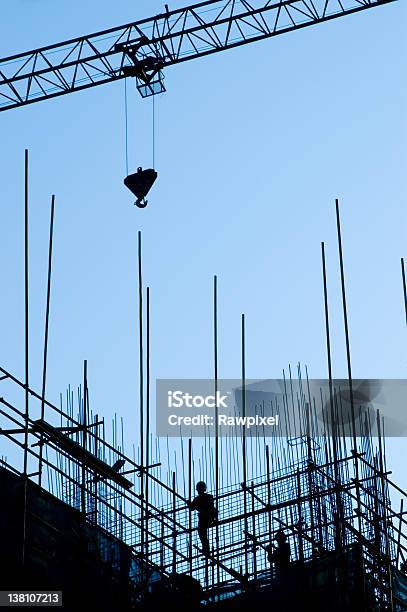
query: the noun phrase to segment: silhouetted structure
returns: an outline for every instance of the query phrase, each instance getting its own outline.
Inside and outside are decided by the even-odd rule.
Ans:
[[[267,560],[275,566],[277,576],[281,577],[281,574],[289,569],[290,560],[291,554],[290,545],[283,530],[278,530],[275,536],[275,541],[277,542],[277,546],[270,544],[267,548]]]
[[[390,489],[406,497],[389,479],[381,437],[377,446],[368,432],[361,441],[359,450],[351,451],[345,438],[314,435],[311,417],[309,439],[287,441],[288,459],[273,466],[269,448],[265,447],[268,469],[246,486],[236,483],[219,490],[218,544],[214,541],[215,529],[209,529],[216,517],[214,498],[200,481],[196,498],[190,500],[156,473],[160,462],[152,463],[148,470],[106,441],[100,417],[83,414],[83,399],[79,396],[80,420],[75,419],[71,393],[65,410],[46,402],[46,420],[33,418],[41,405],[41,396],[30,389],[30,415],[27,448],[18,443],[26,421],[17,407],[26,390],[23,383],[1,368],[1,438],[28,454],[29,477],[3,459],[0,475],[3,502],[0,508],[0,530],[8,574],[3,574],[15,589],[38,584],[65,591],[66,610],[77,592],[78,584],[86,585],[90,599],[97,591],[102,611],[113,599],[121,602],[119,610],[130,606],[147,610],[162,606],[192,610],[199,608],[199,601],[226,610],[245,610],[249,604],[287,608],[313,602],[313,610],[407,610],[407,578],[403,572],[407,554],[404,513],[392,510]],[[143,504],[138,493],[141,472],[150,483]],[[204,561],[192,544],[197,535],[204,550],[213,549]],[[34,481],[38,473],[39,444],[43,445],[41,488]],[[265,554],[271,538],[276,540],[276,548]],[[197,527],[192,520],[195,509],[198,514]],[[270,573],[270,561],[277,571]]]
[[[153,169],[143,169],[139,167],[136,173],[127,176],[124,180],[125,186],[137,197],[136,204],[140,209],[146,207],[148,202],[147,203],[146,197],[158,176],[157,172]]]
[[[208,531],[211,526],[213,526],[217,516],[217,512],[214,503],[214,497],[206,492],[207,488],[205,482],[201,481],[197,483],[196,488],[198,495],[191,503],[191,509],[198,511],[198,533],[202,546],[202,551],[204,555],[209,555],[210,549]]]
[[[0,59],[0,111],[66,94],[131,76],[136,78],[137,86],[142,98],[165,92],[162,69],[180,63],[303,28],[386,4],[395,0],[372,0],[365,2],[350,0],[345,4],[336,0],[314,0],[311,10],[306,0],[286,0],[281,11],[282,3],[263,0],[255,4],[235,2],[228,0],[207,0],[203,3],[199,3],[169,11],[125,25],[2,59]]]
[[[356,419],[351,408],[351,429],[359,433],[349,437],[329,391],[330,422],[323,411],[328,398],[310,396],[298,365],[298,393],[284,384],[279,411],[281,415],[271,437],[241,434],[204,439],[200,450],[188,438],[188,452],[184,448],[184,439],[179,439],[179,454],[166,448],[166,468],[162,469],[160,440],[151,446],[150,421],[149,368],[147,382],[143,380],[143,344],[141,238],[139,233],[140,415],[140,452],[125,453],[124,433],[113,416],[111,441],[107,440],[105,420],[90,409],[86,361],[76,403],[70,387],[58,406],[45,399],[47,343],[45,339],[42,393],[37,393],[29,383],[28,204],[26,177],[25,220],[25,288],[25,377],[24,382],[0,366],[0,435],[2,439],[0,529],[4,570],[0,578],[8,581],[2,588],[51,588],[64,591],[65,609],[78,610],[77,594],[85,589],[87,597],[79,603],[95,609],[196,610],[202,606],[239,611],[256,605],[277,610],[308,608],[318,611],[407,611],[405,492],[392,481],[387,467],[382,421],[378,412],[375,435],[363,410]],[[245,348],[244,319],[242,315],[242,411],[246,414]],[[201,478],[211,484],[214,495],[206,492],[206,483],[198,481],[198,496],[193,499],[192,483]],[[149,293],[147,289],[147,362],[149,366]],[[197,535],[206,554],[204,560],[194,545]],[[267,558],[264,552],[275,538],[277,548]],[[328,370],[331,384],[329,332],[327,325]],[[343,302],[345,307],[342,253],[340,249]],[[216,277],[214,281],[214,319],[216,331]],[[401,499],[400,511],[394,509],[394,497]],[[194,509],[198,514],[198,526],[194,521]],[[278,571],[270,573],[270,562]],[[324,293],[327,298],[324,265]]]

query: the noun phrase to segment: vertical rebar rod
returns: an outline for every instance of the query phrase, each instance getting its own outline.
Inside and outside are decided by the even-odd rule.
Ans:
[[[47,288],[46,303],[45,324],[44,343],[43,362],[43,373],[42,382],[41,405],[41,419],[44,420],[45,416],[45,404],[46,382],[47,366],[48,344],[49,321],[50,303],[51,284],[52,264],[53,238],[54,217],[55,199],[55,195],[52,195],[51,202],[50,228],[49,235],[48,271],[47,278]],[[41,435],[39,451],[39,478],[38,482],[41,487],[42,481],[42,467],[43,445],[43,436]]]
[[[379,467],[381,487],[381,495],[382,497],[381,502],[382,526],[385,543],[389,586],[390,612],[393,612],[394,608],[393,593],[393,584],[392,569],[389,539],[388,521],[386,499],[386,482],[384,470],[384,463],[383,442],[382,437],[383,435],[380,423],[380,413],[377,409],[377,425],[379,449]]]
[[[337,445],[337,437],[338,433],[336,427],[336,419],[334,410],[333,391],[332,366],[330,337],[329,312],[327,282],[325,250],[325,243],[321,242],[322,267],[323,273],[324,307],[325,317],[326,343],[328,370],[330,409],[332,440],[332,444],[334,459],[335,488],[336,494],[336,511],[338,514],[338,519],[335,530],[340,532],[335,534],[337,546],[342,543],[342,501],[339,489],[340,485],[339,479]]]
[[[253,561],[253,576],[254,584],[256,584],[257,576],[257,554],[256,525],[255,506],[254,483],[251,483],[251,505],[252,523],[251,527],[253,538],[253,545],[252,549]]]
[[[142,265],[142,249],[141,230],[138,233],[138,270],[139,292],[139,396],[140,408],[139,412],[140,422],[140,464],[141,468],[140,473],[140,479],[141,523],[141,554],[144,555],[144,469],[144,399],[143,394],[144,390],[143,369],[143,300]]]
[[[335,199],[336,212],[337,232],[340,266],[341,284],[342,300],[345,335],[348,377],[351,408],[352,430],[354,449],[356,453],[356,434],[355,419],[354,404],[352,378],[351,361],[349,335],[347,309],[346,294],[344,271],[342,243],[340,219],[339,204],[339,200]]]
[[[25,170],[24,203],[24,266],[25,288],[25,399],[24,456],[23,460],[24,484],[23,520],[22,541],[22,565],[23,573],[25,572],[26,550],[27,520],[28,486],[28,442],[29,420],[29,295],[28,240],[28,151],[26,148],[25,153]]]
[[[26,148],[25,153],[25,179],[24,216],[24,270],[25,292],[25,423],[24,446],[24,476],[27,476],[28,468],[28,442],[29,420],[29,230],[28,207],[29,203],[28,182],[28,151]]]
[[[323,271],[323,278],[324,300],[325,319],[326,339],[327,357],[328,367],[329,389],[330,398],[331,414],[331,418],[332,420],[333,400],[332,373],[331,351],[330,344],[329,314],[328,300],[327,285],[326,268],[325,251],[325,247],[324,242],[321,242],[322,265]],[[335,423],[333,419],[332,424],[333,430],[333,435],[335,435]]]
[[[189,572],[192,577],[193,566],[192,557],[193,557],[192,538],[193,538],[192,531],[192,511],[191,507],[192,499],[192,440],[190,437],[188,440],[188,489],[189,511],[188,516],[189,538],[188,556],[189,558]]]
[[[401,499],[400,508],[399,526],[398,530],[397,547],[396,559],[395,564],[396,568],[398,568],[399,560],[401,549],[401,542],[403,514],[403,505],[404,501],[405,500]]]
[[[145,447],[146,455],[146,479],[145,486],[146,508],[146,547],[145,545],[146,553],[146,558],[148,561],[149,547],[148,537],[149,529],[149,475],[150,453],[150,443],[149,439],[150,435],[150,288],[147,286],[146,317],[146,443]]]
[[[357,520],[359,533],[361,533],[362,524],[361,523],[361,503],[359,479],[359,464],[357,455],[356,429],[353,390],[352,376],[350,348],[346,296],[342,244],[340,218],[339,207],[339,200],[335,199],[336,211],[337,230],[340,266],[342,298],[346,348],[348,375],[351,409],[353,448],[354,455],[355,483],[357,502]]]
[[[164,542],[165,532],[165,515],[164,510],[162,507],[161,514],[161,520],[160,541],[160,565],[163,572],[165,568],[165,546]]]
[[[310,447],[308,453],[307,478],[307,483],[308,489],[307,494],[309,498],[310,525],[310,527],[312,540],[315,541],[315,528],[314,505],[314,499],[315,495],[314,488],[314,464],[312,460],[310,460]],[[312,557],[314,558],[316,551],[314,545],[312,551]],[[308,403],[306,403],[307,414],[309,410]]]
[[[176,519],[176,474],[174,471],[172,474],[172,505],[173,527],[173,532],[172,537],[173,535],[172,560],[172,572],[175,576],[176,572],[176,567],[177,563],[176,556],[177,536]]]
[[[98,501],[99,497],[98,492],[98,480],[96,476],[96,472],[94,472],[94,522],[96,526],[98,523]],[[99,423],[98,414],[96,414],[94,419],[95,425],[94,451],[95,457],[99,457]]]
[[[86,451],[87,445],[87,379],[87,360],[84,360],[83,387],[83,397],[82,434],[82,447],[84,455]],[[86,471],[85,456],[83,456],[81,470],[81,510],[84,516],[86,515]]]
[[[249,571],[248,562],[247,531],[248,531],[247,510],[247,468],[246,445],[246,432],[244,422],[245,424],[246,408],[246,377],[245,354],[245,316],[243,313],[241,316],[241,366],[242,388],[242,415],[243,419],[242,434],[242,458],[243,480],[244,517],[245,547],[244,553],[245,563],[245,573],[247,576]]]
[[[266,445],[266,464],[267,486],[267,512],[268,526],[269,544],[271,547],[272,541],[271,542],[272,527],[272,523],[271,500],[271,483],[270,460],[270,449],[268,445]],[[270,571],[272,568],[272,563],[273,562],[269,561],[270,565]]]
[[[218,390],[218,330],[217,307],[217,277],[215,274],[214,279],[214,289],[213,300],[214,316],[213,320],[214,328],[214,380],[215,402],[215,506],[218,510],[219,492],[219,436],[218,413],[218,404],[217,400]],[[217,519],[215,529],[216,551],[215,556],[218,562],[219,560],[219,522]],[[216,564],[217,576],[217,583],[220,583],[220,568],[218,563]]]
[[[302,493],[301,488],[301,473],[299,468],[297,468],[297,501],[298,523],[298,531],[299,553],[299,558],[300,562],[304,562],[304,549],[303,528],[303,523],[302,510],[301,497]]]
[[[406,322],[406,326],[407,324],[407,297],[406,278],[405,273],[404,258],[401,258],[401,269],[402,275],[403,293],[403,297],[405,312]]]

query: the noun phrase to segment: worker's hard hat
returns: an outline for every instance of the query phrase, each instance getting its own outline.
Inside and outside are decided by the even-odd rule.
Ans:
[[[202,481],[199,481],[196,485],[197,492],[198,491],[202,491],[200,490],[206,491],[207,489],[206,483]]]
[[[286,540],[287,538],[285,532],[281,529],[277,531],[275,537],[276,540]]]

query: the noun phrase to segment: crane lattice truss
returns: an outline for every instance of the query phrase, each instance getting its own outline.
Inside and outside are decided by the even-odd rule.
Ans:
[[[275,2],[268,0],[208,0],[200,3],[114,28],[5,58],[0,61],[0,111],[17,107],[132,76],[137,78],[139,90],[143,97],[164,91],[161,69],[175,64],[274,36],[395,1],[391,0],[282,0]]]

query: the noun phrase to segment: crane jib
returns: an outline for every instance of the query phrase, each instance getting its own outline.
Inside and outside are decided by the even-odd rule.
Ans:
[[[0,59],[0,111],[14,108],[129,77],[135,77],[140,94],[145,97],[165,91],[163,71],[166,67],[334,19],[393,2],[397,0],[281,0],[277,2],[269,0],[209,0],[122,26]]]

